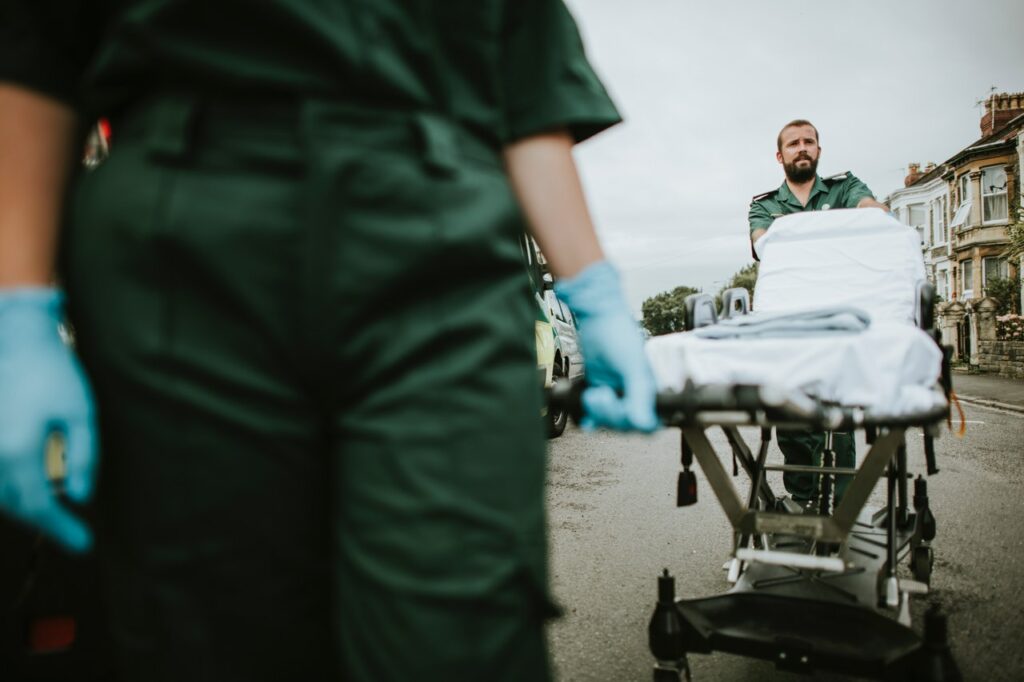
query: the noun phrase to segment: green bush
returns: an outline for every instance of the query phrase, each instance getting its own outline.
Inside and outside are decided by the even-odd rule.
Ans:
[[[644,328],[653,336],[667,334],[684,330],[684,310],[683,301],[688,295],[699,292],[699,290],[688,286],[680,286],[670,291],[660,293],[645,300],[642,305],[643,323]]]
[[[985,287],[986,295],[994,299],[997,303],[997,315],[1003,315],[1020,312],[1021,308],[1020,290],[1021,284],[1019,279],[999,278],[990,278]]]

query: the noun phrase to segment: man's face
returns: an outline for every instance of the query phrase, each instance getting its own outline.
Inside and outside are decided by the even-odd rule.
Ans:
[[[791,181],[797,183],[803,183],[815,177],[820,151],[814,127],[804,125],[786,128],[781,134],[781,150],[777,152],[777,160],[783,167],[787,178]]]

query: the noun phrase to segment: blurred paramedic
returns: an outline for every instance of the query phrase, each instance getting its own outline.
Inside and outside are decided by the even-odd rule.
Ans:
[[[571,146],[618,122],[619,116],[585,58],[575,24],[560,0],[355,1],[16,0],[3,3],[0,27],[0,507],[78,551],[91,547],[91,534],[73,505],[90,499],[99,461],[97,546],[103,566],[121,677],[126,680],[540,680],[549,678],[543,621],[554,613],[548,597],[544,503],[545,443],[535,371],[532,300],[517,239],[527,221],[561,282],[559,293],[577,315],[592,388],[583,396],[587,426],[650,431],[656,427],[653,380],[618,279],[597,243],[571,156]],[[110,118],[118,142],[105,162],[89,172],[76,167],[84,132],[100,115]],[[67,501],[55,499],[43,473],[43,441],[56,430],[67,441]],[[57,333],[66,308],[54,276],[59,272],[84,369]]]
[[[877,201],[868,187],[848,171],[822,179],[816,172],[821,151],[817,129],[807,120],[798,119],[787,123],[778,135],[776,159],[783,168],[786,178],[779,188],[753,197],[749,210],[748,219],[752,244],[765,234],[777,217],[797,212],[838,208],[854,208],[877,207],[887,211],[889,207]],[[778,441],[787,465],[819,465],[825,442],[825,434],[807,429],[787,430],[779,429]],[[817,497],[818,476],[806,473],[786,472],[783,477],[786,490],[799,503],[810,503]],[[853,468],[856,464],[855,445],[852,433],[834,433],[833,443],[837,466]],[[840,500],[849,484],[851,476],[838,476],[835,500]]]

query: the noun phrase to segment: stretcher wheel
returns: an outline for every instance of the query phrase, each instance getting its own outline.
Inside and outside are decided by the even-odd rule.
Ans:
[[[692,679],[688,664],[684,659],[681,666],[678,670],[666,667],[656,666],[653,672],[653,682],[692,682]]]
[[[923,546],[919,546],[914,549],[910,564],[915,580],[930,585],[930,580],[934,558],[934,554],[931,547]]]

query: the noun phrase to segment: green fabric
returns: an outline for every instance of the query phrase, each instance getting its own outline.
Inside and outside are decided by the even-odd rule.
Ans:
[[[13,80],[86,108],[90,115],[110,114],[145,97],[154,89],[285,97],[316,97],[390,109],[441,112],[498,144],[565,125],[579,141],[619,121],[618,113],[586,59],[575,22],[560,0],[333,0],[324,3],[305,0],[218,0],[204,3],[193,0],[11,0],[0,11],[0,80]]]
[[[785,463],[790,465],[821,466],[826,434],[805,429],[795,429],[791,430],[777,429],[778,446],[784,455]],[[783,477],[785,489],[795,500],[802,501],[818,497],[819,485],[819,475],[799,472],[784,472]],[[852,468],[856,467],[855,441],[852,433],[844,432],[833,432],[834,466]],[[851,475],[838,475],[834,489],[834,498],[837,502],[842,499],[852,479]]]
[[[750,231],[769,228],[776,218],[796,212],[856,207],[859,201],[865,197],[874,198],[873,194],[865,184],[850,173],[844,173],[824,179],[817,175],[806,205],[802,205],[789,189],[788,184],[784,181],[778,189],[766,195],[755,197],[750,206],[748,216]]]
[[[542,622],[554,612],[548,598],[544,504],[545,446],[533,334],[534,307],[519,247],[522,219],[498,157],[462,129],[412,116],[314,103],[291,108],[212,106],[183,97],[158,100],[117,123],[118,140],[108,161],[76,182],[61,264],[81,353],[96,387],[101,419],[100,541],[122,680],[191,680],[546,680],[549,674]],[[425,130],[447,153],[423,154]]]

